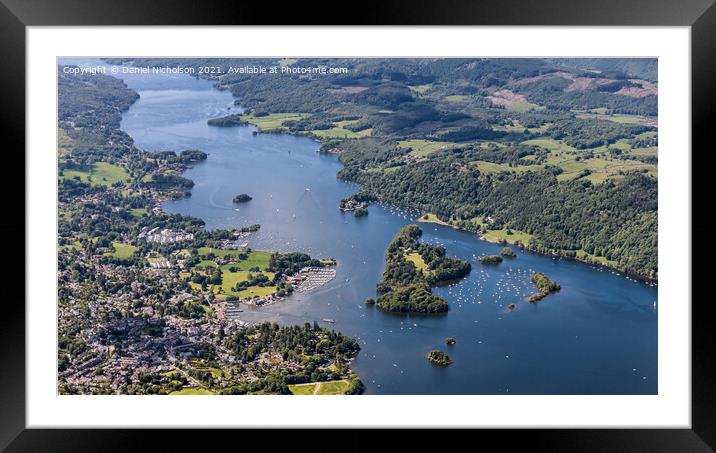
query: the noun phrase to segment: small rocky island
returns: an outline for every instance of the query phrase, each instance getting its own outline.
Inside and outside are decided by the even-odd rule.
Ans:
[[[532,303],[536,302],[555,292],[559,291],[561,288],[559,284],[550,279],[544,274],[540,272],[535,272],[531,279],[537,288],[538,292],[530,296],[528,300],[531,304]]]
[[[233,203],[243,203],[252,200],[252,197],[247,194],[243,193],[243,194],[236,195],[233,199]]]
[[[501,256],[497,255],[487,255],[479,258],[480,262],[480,263],[484,265],[495,265],[500,263],[504,260]]]
[[[449,356],[443,352],[438,350],[433,350],[428,353],[428,359],[430,363],[440,366],[447,366],[453,363]]]
[[[446,344],[449,345],[453,345],[457,343],[456,339],[452,337],[448,337],[447,339],[446,337]]]

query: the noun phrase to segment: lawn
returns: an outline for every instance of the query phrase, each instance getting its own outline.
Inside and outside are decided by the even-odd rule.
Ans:
[[[299,384],[289,385],[289,389],[293,395],[343,395],[349,389],[350,385],[349,380],[336,380],[338,381],[316,382],[318,383]]]
[[[250,297],[250,295],[265,295],[274,293],[278,289],[274,286],[258,287],[251,287],[238,293],[233,291],[231,288],[235,286],[237,283],[246,281],[250,272],[246,271],[242,271],[232,272],[228,270],[222,270],[222,282],[221,287],[226,295],[235,295],[241,297]],[[268,272],[264,274],[270,279],[273,279],[275,274]],[[257,275],[261,273],[254,272],[253,275]],[[215,287],[215,293],[219,289]]]
[[[426,213],[425,215],[421,216],[418,220],[418,222],[429,223],[434,223],[446,226],[450,226],[450,224],[441,220],[434,214],[430,213]]]
[[[96,162],[90,171],[77,170],[73,169],[67,169],[63,170],[63,174],[59,177],[60,180],[77,178],[84,182],[90,182],[92,186],[110,186],[116,182],[130,182],[130,176],[124,168],[104,162]]]
[[[182,390],[174,391],[169,393],[169,395],[214,395],[214,393],[206,389],[200,388],[183,388]]]
[[[298,121],[311,115],[302,113],[272,113],[265,116],[256,117],[252,115],[242,115],[240,118],[241,120],[254,125],[257,126],[260,131],[279,131],[287,129],[283,125],[284,122],[289,121]]]
[[[451,142],[442,142],[418,139],[412,140],[405,140],[397,142],[400,148],[410,148],[411,150],[410,155],[417,157],[424,157],[433,152],[444,149],[447,149],[461,146]]]
[[[134,253],[138,248],[138,247],[131,245],[117,242],[113,242],[112,245],[114,249],[114,252],[110,252],[105,255],[107,255],[122,259],[127,259],[132,257]]]
[[[372,128],[365,129],[357,132],[352,131],[339,126],[328,129],[322,130],[314,130],[309,132],[317,137],[331,139],[336,138],[349,139],[370,136],[372,132]]]
[[[429,271],[428,267],[423,258],[418,252],[414,252],[412,253],[406,254],[405,258],[409,261],[413,263],[417,269],[421,270],[426,275]]]
[[[580,259],[589,259],[594,260],[598,262],[603,265],[615,266],[619,263],[613,260],[609,260],[605,257],[590,254],[585,251],[580,249],[576,251],[576,256]]]
[[[533,236],[531,234],[517,230],[511,230],[511,234],[508,234],[507,229],[494,230],[490,230],[488,224],[480,217],[474,217],[471,221],[477,225],[484,226],[488,228],[487,232],[481,235],[484,239],[490,242],[499,243],[503,241],[503,240],[510,244],[514,244],[518,241],[525,245],[528,245]]]
[[[260,251],[251,251],[246,260],[239,261],[236,267],[242,270],[246,270],[257,267],[261,270],[265,270],[268,266],[272,252]],[[246,252],[239,250],[218,249],[207,247],[202,247],[198,249],[199,256],[204,256],[212,252],[215,256],[225,257],[235,257]],[[200,263],[211,267],[211,265],[204,262],[209,260],[205,260]]]
[[[521,142],[522,144],[542,147],[552,151],[574,151],[574,148],[570,146],[557,141],[552,139],[533,139]]]

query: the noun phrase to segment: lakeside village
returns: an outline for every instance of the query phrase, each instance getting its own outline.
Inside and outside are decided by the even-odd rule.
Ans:
[[[266,272],[271,258],[270,252],[251,251],[247,239],[259,229],[258,224],[232,231],[234,239],[223,239],[219,241],[216,248],[202,247],[197,250],[201,259],[199,263],[192,262],[184,249],[174,252],[175,261],[150,252],[145,257],[150,267],[156,269],[170,269],[174,265],[179,269],[180,276],[189,277],[191,287],[204,291],[208,290],[212,292],[215,302],[227,302],[226,306],[221,306],[218,313],[233,319],[239,313],[238,304],[257,306],[269,305],[279,301],[284,301],[286,296],[294,292],[303,293],[319,288],[336,277],[336,261],[332,259],[319,260],[320,266],[306,266],[277,276],[275,272]],[[149,243],[170,244],[193,241],[195,237],[194,233],[157,227],[152,228],[144,227],[136,238]],[[221,272],[221,280],[214,278],[207,283],[201,277],[209,277],[217,267]]]

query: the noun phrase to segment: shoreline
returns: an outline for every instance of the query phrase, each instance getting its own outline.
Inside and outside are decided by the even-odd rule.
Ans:
[[[658,278],[652,278],[626,271],[618,267],[603,263],[590,261],[576,256],[570,256],[559,253],[557,251],[543,252],[538,251],[526,244],[522,243],[511,242],[505,239],[503,243],[511,245],[525,251],[544,257],[555,257],[579,262],[586,265],[598,267],[617,272],[624,276],[630,277],[640,282],[656,286],[658,286]],[[473,235],[483,241],[495,244],[504,244],[500,241],[491,241],[479,233],[471,231],[453,224],[437,219],[437,221],[431,219],[427,220],[419,219],[415,222],[438,225],[451,228],[460,231]]]

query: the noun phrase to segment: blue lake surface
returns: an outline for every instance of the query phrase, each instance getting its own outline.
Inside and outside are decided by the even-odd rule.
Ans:
[[[482,241],[466,232],[431,224],[421,224],[424,241],[444,245],[449,255],[472,261],[473,269],[468,278],[433,291],[449,300],[450,310],[446,315],[416,316],[389,314],[363,304],[365,298],[375,296],[375,287],[384,268],[384,250],[401,227],[416,220],[417,214],[372,204],[367,217],[355,218],[336,209],[340,199],[358,190],[358,186],[337,180],[341,164],[335,156],[316,153],[320,145],[309,138],[278,134],[253,134],[254,126],[223,128],[207,126],[207,119],[240,111],[229,92],[216,90],[211,82],[185,75],[115,74],[142,96],[123,116],[122,127],[140,148],[150,151],[200,149],[210,154],[207,160],[184,173],[195,182],[191,197],[163,204],[166,211],[201,217],[209,228],[234,228],[259,222],[261,230],[248,239],[251,249],[306,252],[315,257],[332,257],[338,259],[337,278],[313,292],[293,295],[283,302],[260,308],[242,306],[241,320],[250,321],[270,320],[288,324],[316,321],[358,339],[362,349],[353,366],[370,394],[657,394],[657,288],[612,272],[572,261],[555,259],[517,250],[517,257],[494,267],[481,266],[474,256],[499,253],[500,246]],[[534,271],[543,272],[562,286],[561,291],[533,305],[525,300],[535,290],[529,279]],[[447,368],[433,367],[425,358],[431,349],[444,350],[455,362]],[[237,206],[231,200],[237,193],[248,193],[254,200]],[[102,65],[97,61],[65,60],[78,65]],[[445,345],[446,336],[458,339],[454,346]],[[518,306],[511,312],[505,308],[512,302]],[[334,325],[320,321],[325,318],[336,320]]]

